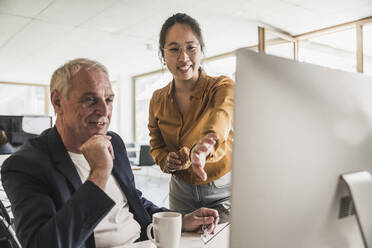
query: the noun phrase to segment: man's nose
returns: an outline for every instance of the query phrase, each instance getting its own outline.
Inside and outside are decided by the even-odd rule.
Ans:
[[[95,112],[100,115],[103,116],[107,116],[109,112],[109,107],[105,100],[100,100],[97,104],[96,110]]]

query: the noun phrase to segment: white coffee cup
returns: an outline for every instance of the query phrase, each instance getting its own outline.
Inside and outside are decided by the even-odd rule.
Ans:
[[[175,212],[161,212],[153,214],[153,223],[149,224],[147,228],[147,235],[150,241],[154,243],[158,248],[178,248],[180,243],[182,223],[182,214]],[[155,239],[151,236],[151,231],[152,227]]]

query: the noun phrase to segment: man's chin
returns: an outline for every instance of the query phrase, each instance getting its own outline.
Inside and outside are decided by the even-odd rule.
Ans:
[[[90,128],[89,131],[90,136],[97,135],[106,135],[107,133],[107,128]]]
[[[107,130],[100,130],[102,131],[97,131],[92,134],[94,135],[106,135],[107,134]]]

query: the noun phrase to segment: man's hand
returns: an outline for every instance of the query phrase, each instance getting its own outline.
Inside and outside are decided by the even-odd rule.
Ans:
[[[85,142],[80,148],[81,151],[91,167],[91,171],[88,180],[93,182],[103,190],[104,190],[108,179],[111,173],[113,166],[114,153],[113,150],[112,145],[110,141],[112,137],[105,135],[94,135]]]
[[[203,225],[208,227],[207,231],[213,234],[215,228],[218,223],[219,219],[218,211],[214,209],[204,208],[199,208],[193,212],[184,216],[182,222],[182,231],[195,231],[200,234],[204,232],[202,227]]]
[[[213,133],[209,133],[211,134],[208,134],[204,137],[195,145],[191,151],[191,158],[192,168],[195,173],[203,180],[205,181],[207,179],[207,175],[204,169],[206,158],[211,152],[214,144],[216,143],[217,139],[218,139],[217,134]]]

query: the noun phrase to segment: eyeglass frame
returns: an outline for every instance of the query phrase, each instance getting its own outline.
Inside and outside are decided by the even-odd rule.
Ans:
[[[196,43],[197,42],[193,43],[187,44],[183,46],[177,46],[169,48],[167,48],[163,47],[162,49],[164,52],[164,56],[166,56],[167,52],[168,51],[172,49],[178,49],[177,53],[173,52],[175,53],[170,52],[168,53],[170,57],[174,57],[178,58],[182,52],[183,51],[189,56],[187,57],[192,57],[196,55],[197,51],[197,49],[200,49],[201,51],[201,47],[200,43]],[[187,46],[193,46],[194,49],[195,47],[195,51],[190,51],[188,52]]]

